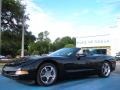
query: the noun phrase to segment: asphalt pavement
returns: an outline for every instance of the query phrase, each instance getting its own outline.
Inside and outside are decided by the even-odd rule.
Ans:
[[[106,78],[100,78],[96,76],[91,76],[84,78],[72,79],[63,81],[59,81],[57,84],[50,86],[47,87],[39,86],[32,84],[24,82],[20,82],[4,77],[0,75],[0,90],[76,90],[74,89],[79,90],[120,90],[120,63],[117,63],[117,66],[116,71],[112,72],[110,77]]]
[[[113,73],[109,78],[99,78],[95,76],[93,77],[89,77],[82,79],[81,78],[77,80],[76,79],[74,80],[69,80],[64,82],[60,82],[55,85],[47,87],[39,86],[33,84],[29,84],[22,82],[20,82],[6,78],[2,76],[0,76],[0,90],[120,90],[120,75],[118,74]]]

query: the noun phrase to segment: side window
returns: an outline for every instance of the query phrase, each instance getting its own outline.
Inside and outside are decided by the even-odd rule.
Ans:
[[[83,49],[83,54],[88,55],[90,54],[90,50],[89,49],[85,49],[84,51]]]
[[[81,50],[77,52],[78,55],[82,54],[87,55],[91,54],[90,53],[89,49],[83,49],[85,50]]]
[[[76,54],[78,55],[83,54],[83,50],[79,50]]]

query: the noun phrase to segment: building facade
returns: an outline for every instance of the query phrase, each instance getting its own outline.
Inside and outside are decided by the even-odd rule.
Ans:
[[[119,34],[111,33],[109,34],[103,34],[93,35],[89,35],[85,36],[87,35],[82,35],[82,37],[78,36],[76,38],[76,47],[79,47],[83,49],[83,50],[90,49],[95,49],[98,53],[103,54],[115,56],[116,54],[116,53],[120,52],[120,43]]]

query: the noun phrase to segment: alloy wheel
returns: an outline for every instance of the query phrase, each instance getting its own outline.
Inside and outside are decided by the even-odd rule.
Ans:
[[[108,77],[111,71],[110,66],[108,63],[104,63],[102,66],[102,74],[107,77],[107,75]]]
[[[51,65],[47,66],[44,66],[41,70],[39,76],[40,74],[40,78],[42,82],[43,83],[47,85],[51,84],[55,81],[56,77],[56,71],[55,67],[54,67]]]

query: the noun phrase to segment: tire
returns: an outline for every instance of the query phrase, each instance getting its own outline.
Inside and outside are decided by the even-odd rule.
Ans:
[[[58,75],[57,74],[57,69],[54,64],[50,63],[45,63],[41,65],[38,70],[37,73],[36,83],[39,85],[46,86],[53,85],[51,84],[55,83],[56,80]]]
[[[99,75],[101,77],[105,77],[105,78],[110,76],[111,71],[111,67],[109,63],[110,62],[106,62],[102,63],[102,64],[100,68]]]

